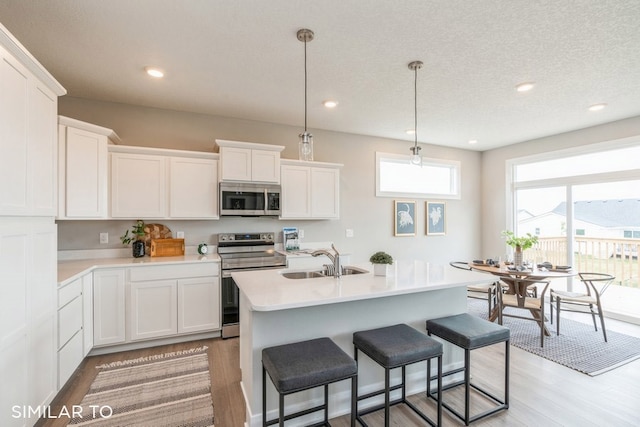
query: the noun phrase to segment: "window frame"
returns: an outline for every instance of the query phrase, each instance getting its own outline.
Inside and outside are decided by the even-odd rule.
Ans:
[[[380,186],[381,182],[380,171],[380,162],[386,159],[406,161],[407,167],[421,167],[409,164],[409,156],[395,153],[375,152],[376,170],[376,197],[408,197],[426,199],[440,199],[457,200],[461,199],[461,162],[456,160],[448,160],[423,157],[422,164],[427,166],[444,167],[448,169],[450,178],[449,185],[451,192],[446,194],[441,193],[415,192],[387,191],[381,191]]]

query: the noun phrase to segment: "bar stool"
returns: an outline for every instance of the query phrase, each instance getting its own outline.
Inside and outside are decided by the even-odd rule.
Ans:
[[[284,427],[284,421],[304,415],[319,411],[324,409],[324,423],[314,424],[331,426],[328,420],[328,384],[351,378],[351,426],[355,427],[357,379],[357,365],[354,359],[348,355],[330,339],[325,337],[311,340],[282,345],[262,349],[262,384],[263,427],[278,423]],[[324,399],[323,404],[284,416],[284,397],[290,394],[324,385]],[[267,372],[279,395],[279,418],[267,421],[266,398],[266,376]]]
[[[390,406],[404,403],[431,426],[437,426],[441,425],[442,406],[439,398],[437,400],[437,424],[433,421],[406,399],[405,381],[406,365],[427,360],[427,394],[430,395],[431,359],[437,358],[438,371],[437,378],[438,397],[442,390],[442,379],[441,375],[443,347],[441,343],[405,324],[398,324],[393,326],[357,332],[353,333],[354,352],[356,363],[358,359],[358,350],[362,352],[385,369],[385,389],[372,392],[357,398],[358,402],[384,393],[385,401],[383,405],[378,405],[360,412],[356,412],[358,421],[366,427],[366,422],[360,417],[383,408],[385,412],[385,427],[389,427],[390,411]],[[390,369],[402,367],[402,383],[390,387]],[[402,389],[402,398],[390,403],[390,392],[397,389]]]
[[[464,367],[441,374],[443,377],[464,371],[464,380],[446,385],[443,390],[450,389],[465,384],[465,411],[464,416],[443,401],[442,405],[465,423],[465,425],[499,411],[508,409],[509,391],[509,350],[510,330],[506,327],[498,325],[467,313],[444,317],[426,321],[426,327],[429,335],[435,335],[465,350]],[[470,383],[470,351],[476,349],[505,341],[504,400],[475,385]],[[474,416],[470,416],[470,386],[494,401],[498,405]],[[436,399],[428,390],[429,397]],[[438,398],[442,402],[443,398],[439,393]]]

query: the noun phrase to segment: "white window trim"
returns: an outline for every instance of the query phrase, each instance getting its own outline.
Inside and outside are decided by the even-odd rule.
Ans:
[[[423,157],[422,165],[445,166],[454,170],[455,188],[455,193],[451,194],[429,193],[407,192],[402,192],[380,191],[380,159],[391,159],[406,160],[409,167],[409,156],[395,153],[376,152],[376,197],[403,197],[439,199],[461,199],[461,162],[456,160],[448,160]]]

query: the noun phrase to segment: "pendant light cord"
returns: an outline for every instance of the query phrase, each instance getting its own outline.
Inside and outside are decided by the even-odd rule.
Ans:
[[[418,68],[417,65],[414,69],[414,155],[416,154],[415,149],[416,146],[417,148],[417,72]]]
[[[304,88],[305,96],[304,100],[305,106],[305,121],[304,128],[305,134],[307,131],[307,42],[305,38],[304,45],[304,73],[305,77],[304,82]]]

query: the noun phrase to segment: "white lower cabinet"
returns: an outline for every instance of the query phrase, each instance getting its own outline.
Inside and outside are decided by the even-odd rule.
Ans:
[[[162,280],[164,281],[140,282],[134,282],[130,283],[129,293],[130,315],[129,328],[131,340],[138,340],[175,335],[177,331],[177,282],[173,280]]]
[[[83,314],[83,356],[87,356],[93,347],[94,344],[93,335],[93,275],[94,274],[90,273],[82,277]]]
[[[103,269],[94,272],[93,295],[93,320],[93,340],[95,346],[123,343],[126,341],[125,318],[125,269]]]
[[[220,330],[220,298],[219,263],[185,263],[148,265],[130,268],[97,270],[94,274],[93,293],[93,347],[115,345],[203,332]]]
[[[219,277],[204,277],[206,278],[183,279],[178,280],[178,334],[206,331],[211,330],[220,329],[221,325],[220,314],[220,288],[218,284]]]
[[[83,350],[83,325],[84,321],[83,312],[83,298],[82,277],[75,280],[58,289],[57,337],[57,363],[58,367],[57,386],[58,390],[65,384],[84,357]]]

